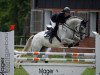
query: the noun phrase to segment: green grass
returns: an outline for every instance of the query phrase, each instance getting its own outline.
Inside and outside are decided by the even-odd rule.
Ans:
[[[87,68],[83,73],[82,75],[95,75],[95,68]]]
[[[23,47],[15,47],[15,50],[19,51],[23,50]]]
[[[49,58],[63,58],[63,56],[61,55],[49,55]]]
[[[24,67],[20,67],[18,68],[14,68],[14,75],[30,75],[22,68]]]

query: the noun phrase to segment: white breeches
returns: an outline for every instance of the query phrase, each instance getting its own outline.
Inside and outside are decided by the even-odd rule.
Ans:
[[[53,30],[56,25],[56,23],[55,23],[51,20],[50,20]]]

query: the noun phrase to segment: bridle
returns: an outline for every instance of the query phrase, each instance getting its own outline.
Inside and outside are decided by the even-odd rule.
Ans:
[[[80,24],[79,29],[78,31],[77,28],[78,26],[75,27],[75,29],[73,29],[67,24],[63,24],[65,25],[61,25],[64,26],[71,30],[72,32],[73,30],[73,38],[72,38],[73,40],[75,38],[75,34],[80,34],[78,35],[80,36],[76,35],[76,36],[80,38],[82,41],[83,38],[81,37],[87,33],[83,33],[82,30],[83,27],[82,24]]]
[[[82,33],[83,28],[86,28],[81,24],[80,23],[79,32],[79,36],[81,40],[83,39],[82,36],[87,34],[83,32]]]

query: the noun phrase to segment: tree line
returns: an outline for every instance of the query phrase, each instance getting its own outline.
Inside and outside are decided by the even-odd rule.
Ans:
[[[26,30],[23,28],[25,28],[25,24],[26,22],[24,21],[27,21],[27,15],[31,14],[30,13],[31,6],[30,8],[31,3],[30,5],[31,1],[30,3],[31,0],[0,0],[0,31],[6,31],[4,32],[9,31],[9,26],[12,24],[16,25],[15,26],[15,35],[19,36],[24,34],[24,31],[22,30]]]

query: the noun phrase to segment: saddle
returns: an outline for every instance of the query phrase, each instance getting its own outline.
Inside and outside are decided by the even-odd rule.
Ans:
[[[46,29],[49,30],[53,27],[50,25],[46,25]]]
[[[45,33],[44,37],[50,40],[48,41],[51,43],[52,43],[52,39],[54,36],[59,40],[57,41],[61,42],[61,39],[57,36],[57,32],[58,28],[56,27],[54,30],[51,25],[47,25],[47,29],[46,27],[47,31]]]
[[[51,31],[52,27],[51,25],[46,25],[46,30],[48,31],[45,31],[44,37],[48,39],[51,37],[48,35],[46,35],[51,33],[50,29]]]

